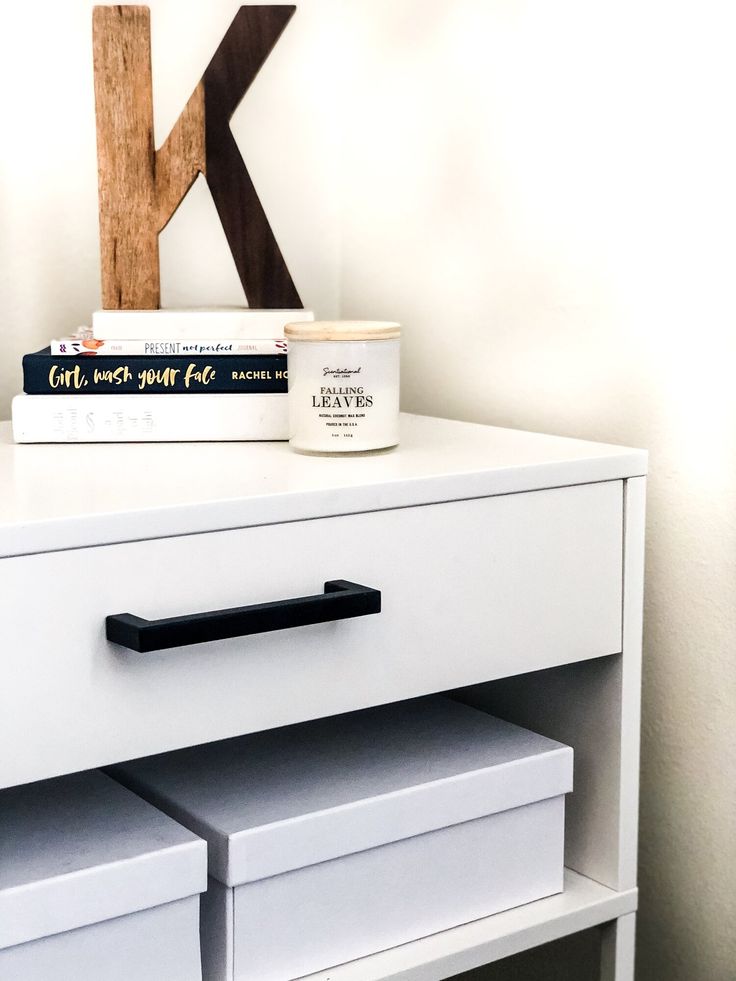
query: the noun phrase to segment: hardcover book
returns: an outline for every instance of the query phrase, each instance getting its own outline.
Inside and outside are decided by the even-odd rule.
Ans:
[[[24,393],[35,395],[165,394],[170,393],[192,394],[215,393],[287,393],[287,360],[285,355],[168,356],[111,356],[101,359],[80,357],[70,360],[66,355],[54,355],[47,349],[23,357]]]
[[[100,310],[93,312],[92,324],[93,336],[100,340],[144,340],[154,338],[162,340],[179,340],[194,339],[217,340],[223,338],[247,340],[270,339],[283,339],[285,325],[291,322],[313,321],[313,312],[302,309],[281,309],[215,308],[211,309]]]
[[[51,340],[50,351],[51,355],[80,356],[124,356],[179,355],[185,356],[202,355],[267,355],[286,354],[288,350],[287,339],[258,339],[249,341],[237,339],[208,340],[204,339],[180,340],[153,339],[147,340],[103,340],[93,339],[91,329],[88,333]]]
[[[21,443],[239,441],[288,440],[288,410],[286,394],[201,394],[196,399],[181,394],[143,395],[33,395],[17,395],[12,402],[13,439]]]

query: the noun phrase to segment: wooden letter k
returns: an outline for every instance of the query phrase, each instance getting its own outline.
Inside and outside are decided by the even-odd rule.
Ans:
[[[249,306],[260,308],[300,308],[302,304],[229,126],[231,117],[295,11],[295,6],[241,6],[168,138],[158,151],[154,147],[149,8],[138,6],[95,6],[93,13],[93,37],[98,159],[101,259],[103,308],[109,309],[156,309],[160,303],[158,237],[201,172],[205,176],[229,245]]]

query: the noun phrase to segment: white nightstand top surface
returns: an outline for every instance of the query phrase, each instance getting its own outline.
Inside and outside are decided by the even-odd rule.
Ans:
[[[648,455],[642,450],[415,415],[402,415],[401,442],[396,449],[371,455],[318,457],[293,453],[287,443],[14,444],[9,423],[0,423],[0,557],[402,507],[645,475]]]

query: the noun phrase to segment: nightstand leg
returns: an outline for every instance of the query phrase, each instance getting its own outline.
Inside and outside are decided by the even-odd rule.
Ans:
[[[601,969],[601,981],[634,981],[635,925],[636,913],[629,913],[602,926]]]

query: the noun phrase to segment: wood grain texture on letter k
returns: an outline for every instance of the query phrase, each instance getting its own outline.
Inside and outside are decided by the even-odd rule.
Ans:
[[[229,126],[232,115],[294,13],[295,6],[241,6],[163,146],[156,150],[154,136],[149,8],[141,6],[95,6],[93,12],[93,40],[98,159],[102,294],[104,309],[158,309],[160,302],[158,235],[168,223],[200,172],[205,176],[250,307],[301,309],[300,299]]]

